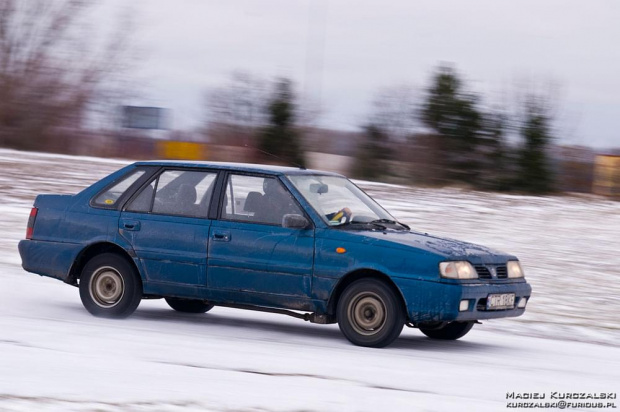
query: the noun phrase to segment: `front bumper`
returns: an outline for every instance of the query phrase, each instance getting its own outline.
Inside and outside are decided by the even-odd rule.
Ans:
[[[498,283],[451,283],[424,281],[405,279],[395,279],[397,285],[400,289],[405,300],[409,320],[414,323],[462,321],[469,321],[520,316],[525,312],[525,308],[520,309],[516,307],[521,300],[531,296],[531,286],[524,280],[514,280]],[[514,309],[492,310],[486,310],[486,298],[492,294],[504,294],[507,293],[515,293],[515,305]],[[467,311],[459,311],[459,305],[462,300],[467,300],[469,303]]]

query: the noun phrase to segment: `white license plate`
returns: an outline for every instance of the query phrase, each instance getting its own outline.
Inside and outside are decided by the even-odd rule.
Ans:
[[[488,296],[486,308],[489,310],[514,309],[515,297],[514,292],[509,294],[492,294]]]

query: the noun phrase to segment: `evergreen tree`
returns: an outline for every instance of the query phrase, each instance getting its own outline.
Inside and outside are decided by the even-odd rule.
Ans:
[[[428,97],[422,108],[422,121],[437,133],[440,142],[439,146],[443,153],[444,164],[442,165],[448,180],[466,182],[476,184],[478,179],[480,163],[478,148],[484,118],[477,108],[478,100],[476,96],[465,93],[462,89],[462,83],[455,71],[451,67],[444,66],[439,68],[433,79],[433,83],[428,91]]]
[[[514,168],[514,160],[511,156],[511,152],[506,148],[505,137],[509,126],[507,117],[502,111],[489,111],[484,114],[483,124],[478,145],[478,152],[481,154],[480,159],[480,167],[479,186],[484,189],[505,191],[510,189],[513,182]]]
[[[267,108],[269,121],[269,125],[264,128],[261,134],[258,148],[266,154],[279,158],[287,164],[305,167],[305,162],[301,146],[299,133],[295,126],[296,107],[294,101],[294,96],[291,83],[288,79],[279,79],[275,85],[275,92]]]
[[[363,141],[359,145],[356,153],[353,174],[360,179],[375,180],[390,173],[387,162],[391,157],[391,151],[388,144],[388,136],[381,128],[373,124],[364,127]]]
[[[518,175],[516,185],[517,188],[534,194],[543,194],[553,191],[553,179],[550,168],[547,152],[548,146],[552,139],[550,127],[551,118],[545,105],[540,99],[530,96],[525,103],[525,116],[520,127],[520,134],[523,140],[523,144],[519,154],[518,165]]]

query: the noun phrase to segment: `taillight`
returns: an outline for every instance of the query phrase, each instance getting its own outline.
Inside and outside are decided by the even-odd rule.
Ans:
[[[38,208],[34,207],[31,210],[27,226],[26,237],[26,239],[32,239],[33,235],[34,226],[36,218],[38,212]]]

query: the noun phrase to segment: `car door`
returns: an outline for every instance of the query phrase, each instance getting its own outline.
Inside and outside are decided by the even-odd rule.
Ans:
[[[314,233],[313,228],[298,229],[283,227],[282,221],[285,214],[305,215],[302,209],[288,190],[277,177],[230,173],[225,179],[220,217],[212,223],[208,251],[208,285],[210,290],[237,293],[237,300],[249,303],[263,304],[277,301],[274,296],[309,296],[313,271]],[[251,301],[250,294],[262,294],[263,300]]]
[[[187,170],[178,169],[163,171],[130,200],[123,210],[119,222],[119,234],[130,242],[142,266],[146,276],[145,292],[194,296],[197,292],[197,287],[206,287],[206,267],[208,239],[211,222],[207,217],[217,173],[213,171]]]

